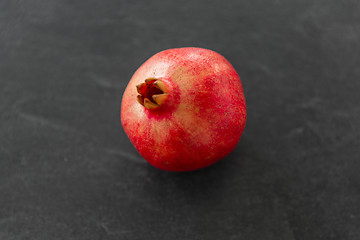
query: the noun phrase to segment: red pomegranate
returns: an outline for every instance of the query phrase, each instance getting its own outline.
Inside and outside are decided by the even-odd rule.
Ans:
[[[236,146],[244,129],[246,121],[246,105],[242,85],[238,75],[230,63],[222,55],[210,50],[190,47],[170,49],[160,52],[148,59],[134,74],[127,87],[123,96],[121,110],[121,121],[124,129],[130,140],[138,151],[150,164],[163,170],[176,171],[191,171],[211,165],[229,154]]]

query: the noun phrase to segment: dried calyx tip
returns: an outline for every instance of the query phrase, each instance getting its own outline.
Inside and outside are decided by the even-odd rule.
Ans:
[[[148,109],[155,109],[160,107],[165,101],[168,95],[164,82],[156,78],[147,78],[144,82],[136,86],[137,90],[139,94],[137,97],[137,101],[142,105]]]

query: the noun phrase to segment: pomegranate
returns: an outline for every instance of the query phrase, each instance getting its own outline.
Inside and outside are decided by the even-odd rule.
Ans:
[[[123,96],[121,110],[121,121],[124,129],[130,140],[138,151],[149,163],[158,168],[171,171],[191,171],[211,165],[229,154],[236,146],[244,129],[246,121],[246,110],[244,94],[240,78],[230,63],[222,55],[210,50],[192,47],[171,49],[160,52],[150,58],[135,72],[126,89]]]

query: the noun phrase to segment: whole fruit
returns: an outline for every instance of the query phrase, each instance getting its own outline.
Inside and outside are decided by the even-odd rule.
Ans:
[[[246,105],[242,85],[238,75],[230,63],[221,55],[213,51],[200,48],[178,48],[161,51],[146,61],[134,74],[127,87],[123,96],[121,110],[121,121],[124,129],[130,140],[138,151],[150,164],[163,170],[176,171],[190,171],[202,168],[212,164],[228,155],[236,146],[244,129],[246,121]]]

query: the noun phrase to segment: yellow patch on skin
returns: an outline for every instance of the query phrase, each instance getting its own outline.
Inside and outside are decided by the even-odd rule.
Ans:
[[[197,116],[192,110],[193,109],[186,109],[186,105],[180,103],[180,107],[177,110],[174,116],[174,120],[177,122],[181,123],[182,129],[186,132],[191,136],[192,136],[191,139],[196,139],[198,144],[202,145],[206,145],[208,144],[212,141],[211,132],[211,123]],[[205,135],[204,131],[206,131]]]
[[[198,107],[194,107],[194,112],[195,114],[199,114],[200,110],[200,108]]]

